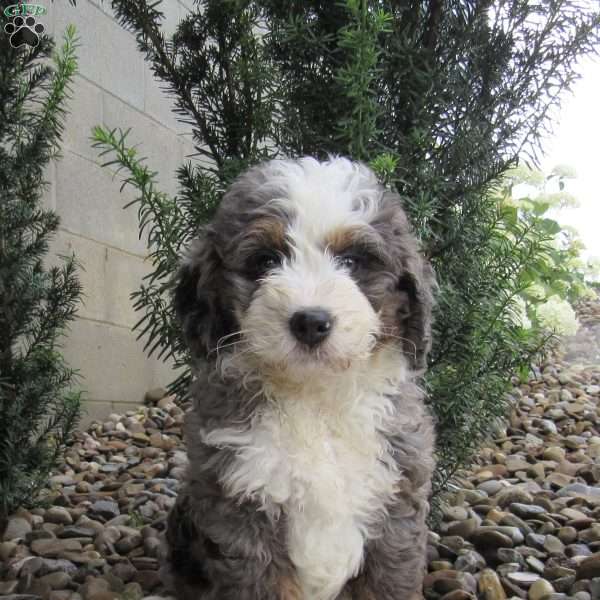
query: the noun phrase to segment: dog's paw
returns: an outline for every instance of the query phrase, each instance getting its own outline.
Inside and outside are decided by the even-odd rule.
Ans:
[[[9,40],[12,47],[17,48],[23,45],[27,45],[34,48],[39,44],[39,39],[45,29],[43,23],[36,23],[35,17],[29,16],[24,19],[22,16],[16,16],[13,21],[5,24],[4,31],[10,36]]]

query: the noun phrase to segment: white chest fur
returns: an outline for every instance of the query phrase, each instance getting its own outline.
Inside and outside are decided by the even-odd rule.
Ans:
[[[231,428],[204,432],[203,439],[208,444],[235,448],[237,459],[222,479],[229,494],[257,499],[266,511],[285,512],[288,524],[288,548],[291,559],[295,565],[306,600],[329,600],[335,597],[348,579],[357,574],[362,562],[364,543],[401,475],[395,468],[382,433],[393,416],[393,407],[383,393],[358,394],[346,402],[331,402],[319,397],[289,397],[273,403],[255,418],[250,428],[242,431]]]

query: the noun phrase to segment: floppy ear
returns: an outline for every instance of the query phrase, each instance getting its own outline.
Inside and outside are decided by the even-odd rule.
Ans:
[[[427,355],[431,347],[431,331],[434,291],[437,286],[433,269],[427,260],[419,250],[418,243],[412,231],[406,214],[402,208],[402,201],[399,195],[386,189],[383,195],[383,207],[377,220],[377,227],[387,243],[387,249],[393,257],[395,281],[392,285],[395,289],[389,306],[394,310],[393,317],[389,312],[387,317],[395,326],[402,341],[404,354],[412,359],[412,369],[419,370],[426,368]]]
[[[235,330],[234,319],[224,305],[223,289],[222,262],[216,250],[211,230],[206,229],[200,238],[195,240],[187,253],[175,278],[176,284],[173,297],[175,311],[182,328],[185,341],[194,357],[209,357],[210,351],[214,349],[221,337]]]
[[[436,286],[434,271],[428,262],[420,256],[411,256],[408,262],[407,268],[400,275],[397,282],[397,292],[405,296],[397,315],[399,322],[399,328],[402,333],[404,350],[407,356],[413,358],[413,369],[420,370],[425,368],[427,356],[431,347],[431,331],[433,300],[433,292]]]

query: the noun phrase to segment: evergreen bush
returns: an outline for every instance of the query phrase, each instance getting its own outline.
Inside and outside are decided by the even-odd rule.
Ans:
[[[79,415],[79,394],[71,391],[74,373],[65,363],[59,351],[61,338],[67,325],[74,317],[81,292],[74,259],[66,256],[58,266],[46,266],[48,245],[59,224],[58,215],[43,207],[44,171],[50,161],[57,158],[65,114],[65,103],[76,67],[74,28],[68,28],[60,51],[55,51],[53,41],[47,36],[42,37],[37,47],[22,46],[16,49],[10,45],[8,36],[0,35],[0,385],[0,530],[8,514],[18,506],[33,504],[50,471],[56,464]],[[3,15],[0,19],[0,29],[5,24]]]
[[[156,189],[155,175],[127,142],[126,132],[97,127],[93,140],[116,169],[125,169],[124,183],[137,187],[141,234],[146,234],[154,270],[133,297],[141,314],[138,330],[148,349],[184,368],[188,360],[169,301],[170,278],[183,247],[211,215],[228,183],[247,165],[276,156],[343,154],[369,163],[402,198],[424,250],[435,268],[440,286],[434,344],[425,384],[438,422],[438,472],[434,488],[442,489],[489,431],[491,422],[506,411],[511,375],[522,372],[547,343],[547,335],[538,328],[525,328],[518,316],[521,293],[537,281],[540,268],[549,274],[556,223],[542,214],[520,211],[502,201],[498,188],[502,175],[524,158],[534,163],[552,111],[576,78],[576,61],[598,49],[600,12],[596,3],[577,0],[344,0],[199,0],[168,41],[162,33],[160,3],[113,0],[112,5],[123,25],[133,31],[155,74],[164,82],[181,120],[191,125],[197,154],[177,170],[181,193],[174,199]],[[177,392],[186,389],[188,370],[173,383]]]

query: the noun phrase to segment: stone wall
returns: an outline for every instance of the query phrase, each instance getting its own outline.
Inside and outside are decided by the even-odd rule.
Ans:
[[[193,152],[189,130],[177,123],[171,111],[171,103],[158,84],[137,48],[133,35],[120,27],[113,16],[108,1],[78,0],[76,8],[64,0],[44,3],[49,13],[39,19],[59,42],[68,23],[75,24],[80,38],[79,73],[75,80],[63,145],[63,158],[49,168],[46,201],[62,218],[61,228],[53,246],[53,253],[75,253],[85,270],[80,273],[85,295],[84,302],[65,342],[64,352],[69,363],[81,372],[80,386],[87,392],[85,423],[94,418],[101,418],[114,411],[123,411],[142,401],[145,391],[152,387],[163,386],[173,377],[169,366],[146,357],[131,328],[139,316],[134,311],[129,297],[150,267],[145,261],[145,244],[138,239],[136,208],[123,210],[123,205],[133,197],[131,191],[119,194],[120,182],[105,168],[100,167],[97,151],[91,147],[90,136],[92,126],[103,123],[110,127],[132,128],[129,140],[140,144],[141,151],[152,168],[159,171],[162,188],[169,193],[176,190],[175,170],[185,157]],[[189,8],[188,0],[164,0],[165,30],[170,33]]]

